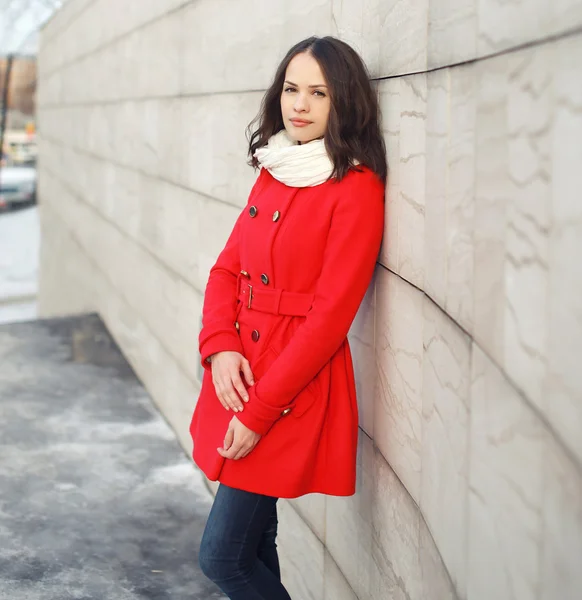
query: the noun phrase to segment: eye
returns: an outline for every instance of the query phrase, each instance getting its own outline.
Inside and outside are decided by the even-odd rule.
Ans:
[[[319,90],[317,90],[313,93],[318,94],[320,94],[321,97],[325,97],[326,95],[322,92]]]
[[[286,92],[294,90],[293,91],[296,89],[292,87],[286,87],[284,90]]]

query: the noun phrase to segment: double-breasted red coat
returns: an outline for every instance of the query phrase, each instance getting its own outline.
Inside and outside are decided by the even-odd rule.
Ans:
[[[204,370],[202,385],[190,428],[194,444],[193,459],[208,478],[236,488],[272,496],[291,498],[314,492],[343,496],[354,494],[358,429],[358,414],[353,367],[347,335],[373,274],[383,234],[384,208],[384,184],[368,167],[350,170],[341,182],[334,179],[313,187],[298,188],[284,185],[262,167],[248,200],[210,274],[205,294],[199,349]],[[208,357],[214,353],[227,350],[240,352],[249,360],[256,384],[248,388],[249,400],[236,417],[249,428],[263,436],[248,457],[238,460],[225,459],[218,454],[234,412],[225,410],[215,394]]]

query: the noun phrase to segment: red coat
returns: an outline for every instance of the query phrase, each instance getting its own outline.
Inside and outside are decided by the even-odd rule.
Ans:
[[[205,294],[199,348],[205,373],[190,429],[194,444],[193,459],[208,477],[232,487],[278,497],[295,497],[314,492],[343,496],[354,494],[358,429],[356,391],[350,350],[346,336],[372,277],[382,238],[384,215],[384,185],[370,169],[364,167],[360,173],[352,169],[339,184],[335,179],[314,187],[294,188],[277,181],[263,168],[225,246],[211,270]],[[236,415],[244,425],[263,436],[248,456],[237,461],[223,458],[217,453],[234,412],[225,410],[216,397],[207,356],[225,350],[238,351],[249,360],[255,379],[243,411]]]

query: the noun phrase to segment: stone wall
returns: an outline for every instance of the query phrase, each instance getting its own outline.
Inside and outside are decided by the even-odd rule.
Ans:
[[[43,31],[39,68],[40,194],[43,238],[39,308],[44,316],[97,310],[188,450],[187,428],[199,385],[197,338],[206,277],[256,177],[245,162],[244,128],[254,115],[279,60],[293,43],[311,34],[340,36],[362,52],[380,93],[391,173],[385,238],[376,274],[350,335],[357,370],[361,424],[358,493],[348,500],[315,495],[281,504],[281,548],[285,581],[296,600],[576,600],[582,588],[582,305],[582,205],[577,198],[582,185],[582,4],[573,0],[554,2],[515,0],[299,0],[295,2],[204,0],[70,0]]]

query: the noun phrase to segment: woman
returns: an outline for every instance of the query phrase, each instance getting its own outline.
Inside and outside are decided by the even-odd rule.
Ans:
[[[220,483],[201,544],[200,563],[204,572],[233,600],[290,599],[281,581],[275,541],[277,530],[276,500],[315,492],[343,496],[354,494],[358,425],[354,376],[347,334],[372,277],[382,238],[387,169],[377,98],[360,57],[346,43],[331,37],[312,37],[293,46],[281,63],[256,119],[248,127],[250,165],[261,168],[247,204],[210,273],[205,297],[199,345],[204,374],[201,391],[191,424],[195,462],[209,478]]]

